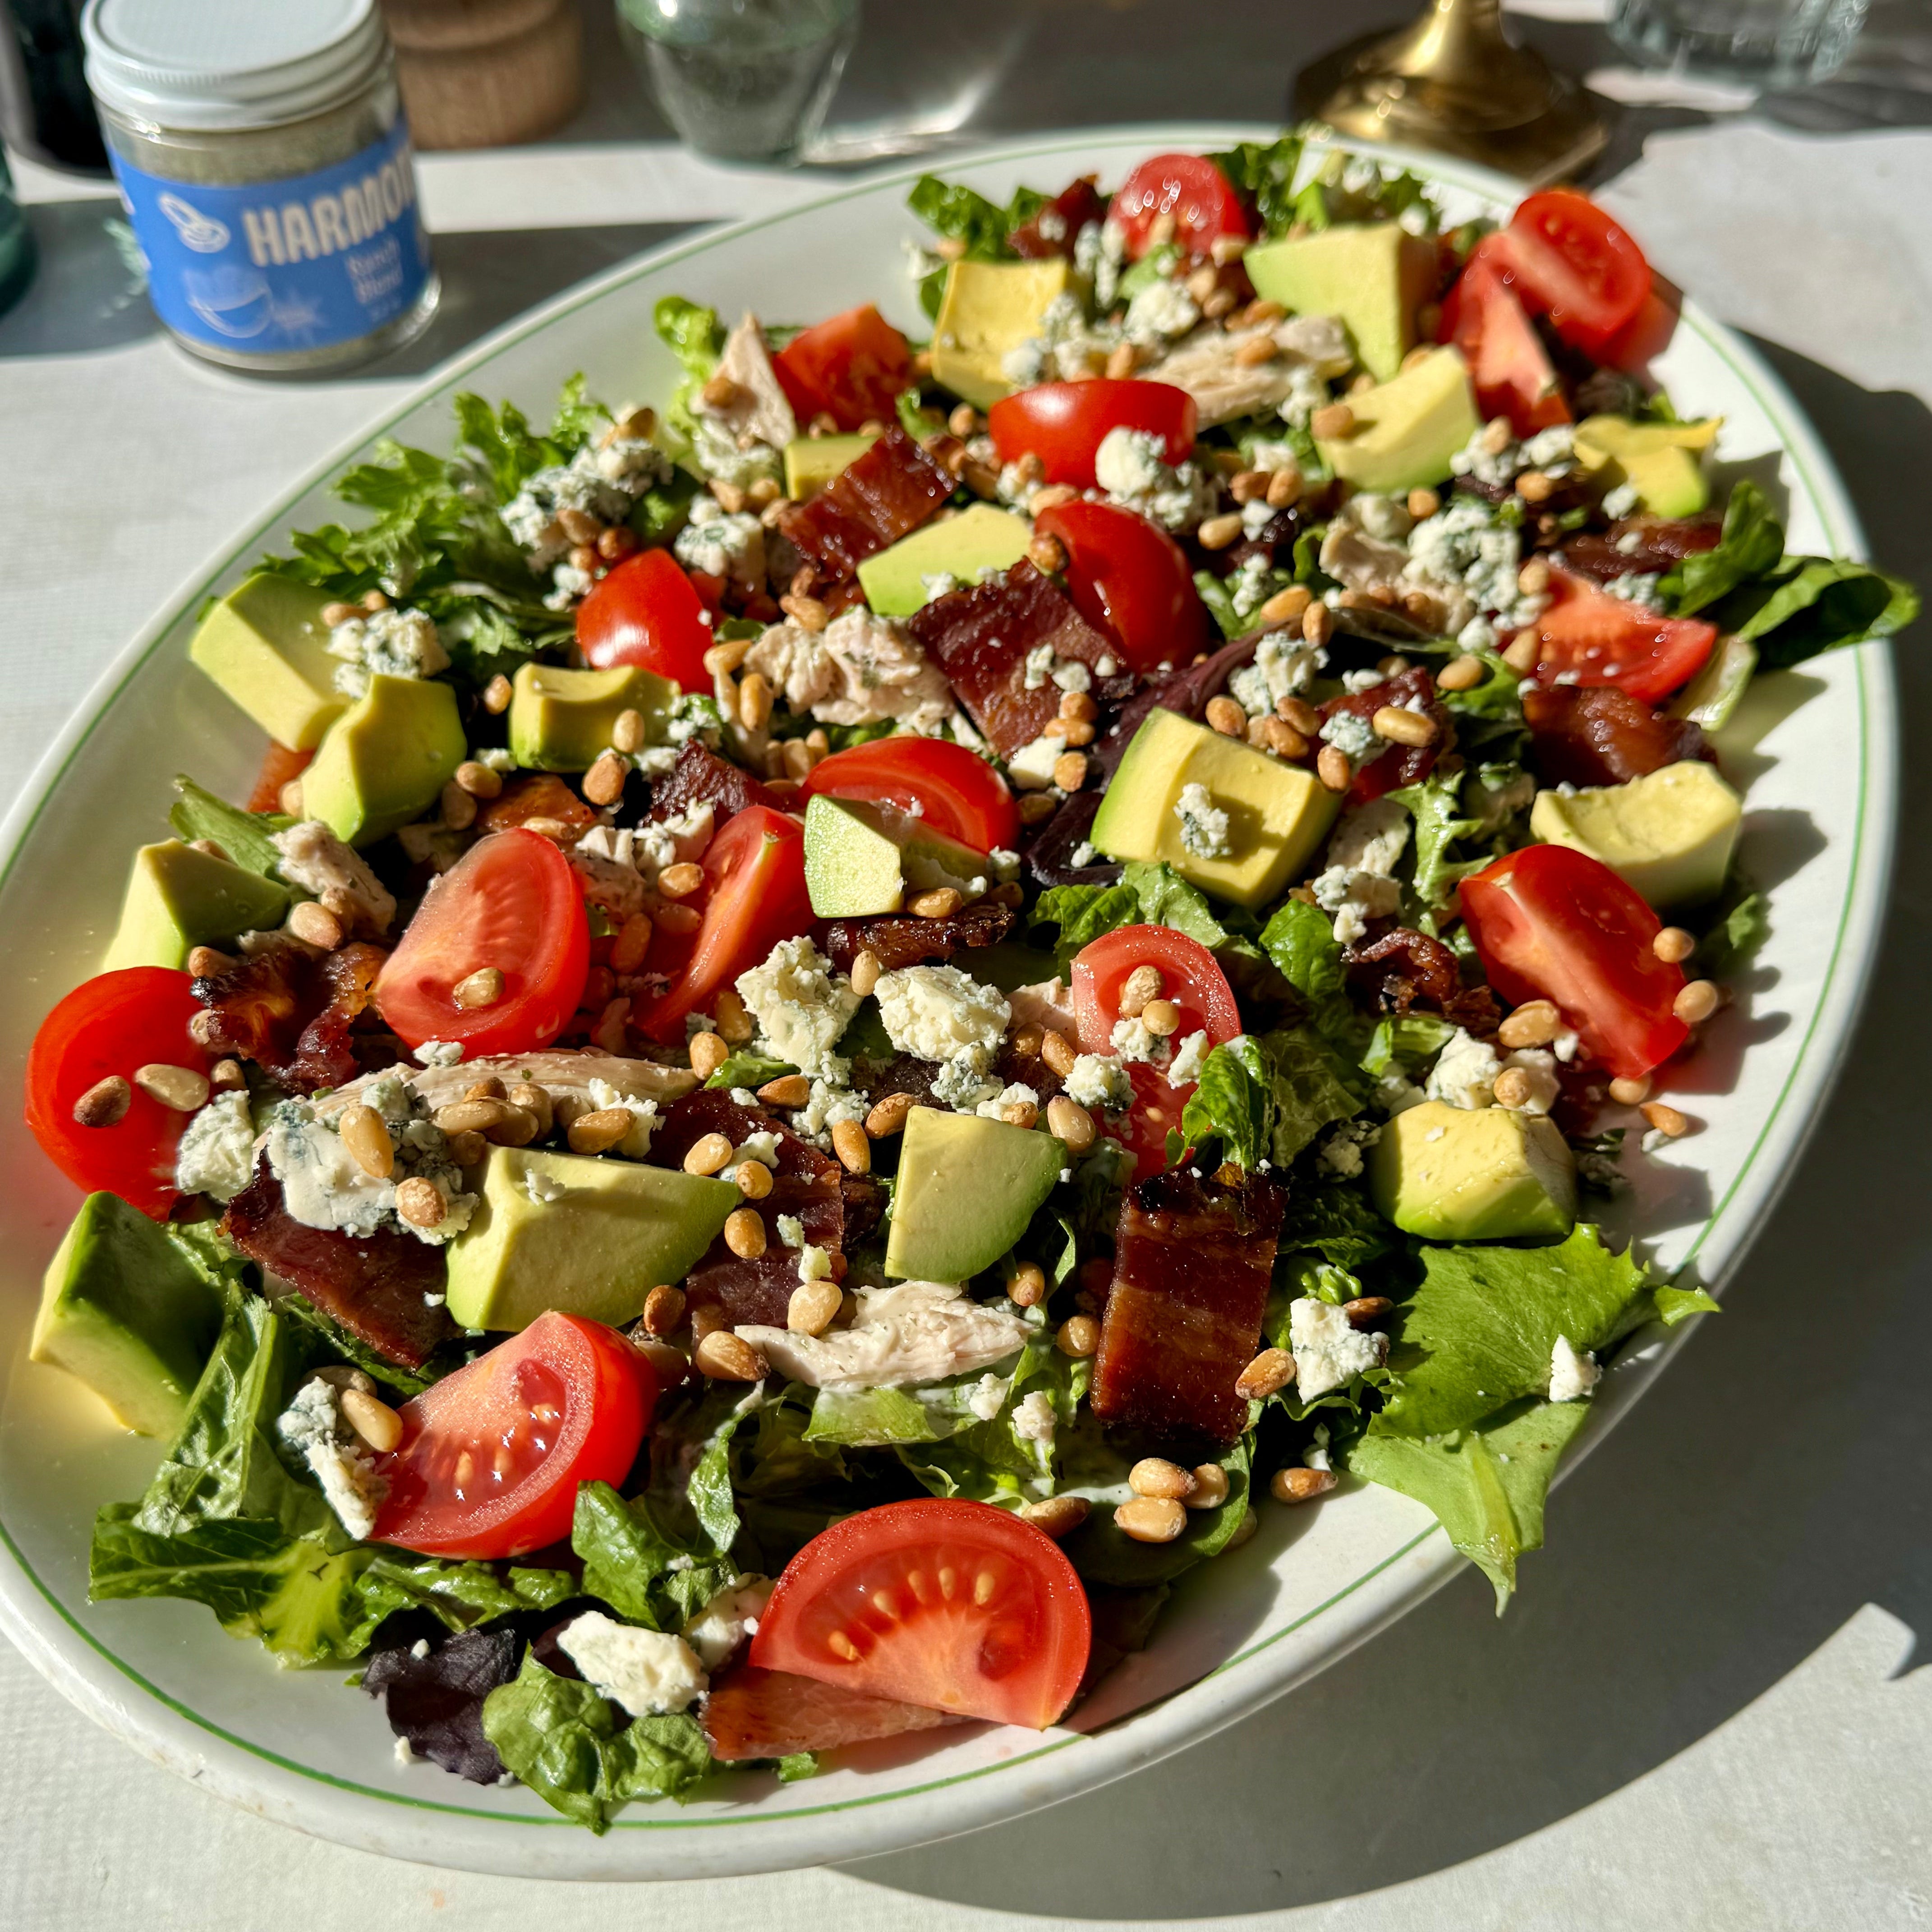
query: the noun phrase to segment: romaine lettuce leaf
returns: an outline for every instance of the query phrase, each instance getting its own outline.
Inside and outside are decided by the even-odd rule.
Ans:
[[[182,774],[173,781],[180,797],[169,812],[170,826],[184,842],[208,838],[220,844],[230,858],[241,868],[285,884],[279,869],[281,855],[272,842],[272,835],[296,824],[288,815],[251,813],[217,797]]]
[[[1182,1143],[1197,1145],[1210,1138],[1220,1138],[1225,1156],[1250,1169],[1266,1160],[1285,1167],[1328,1126],[1360,1112],[1362,1100],[1346,1082],[1342,1069],[1326,1045],[1307,1028],[1297,1028],[1258,1037],[1244,1035],[1212,1048],[1204,1063],[1200,1082],[1184,1109],[1180,1131]]]
[[[1735,484],[1726,505],[1720,542],[1712,549],[1688,556],[1659,581],[1658,594],[1678,616],[1691,616],[1749,581],[1762,577],[1777,568],[1784,553],[1784,532],[1760,486],[1746,478]]]
[[[1237,190],[1252,200],[1264,238],[1285,232],[1294,218],[1294,185],[1305,148],[1300,136],[1287,134],[1271,142],[1241,142],[1230,150],[1207,156]]]
[[[1464,814],[1461,800],[1464,775],[1460,770],[1448,774],[1434,773],[1419,783],[1398,789],[1388,794],[1409,809],[1414,826],[1414,890],[1430,910],[1440,912],[1453,902],[1460,880],[1490,862],[1487,852],[1460,862],[1449,856],[1457,843],[1476,838],[1483,830],[1481,820]]]
[[[1396,1234],[1356,1188],[1336,1183],[1312,1186],[1298,1184],[1291,1192],[1278,1242],[1278,1252],[1285,1255],[1304,1250],[1316,1252],[1336,1266],[1355,1272],[1395,1246]]]
[[[1222,960],[1258,961],[1262,956],[1249,934],[1239,929],[1239,915],[1216,916],[1204,894],[1163,863],[1131,862],[1124,867],[1120,882],[1110,886],[1072,886],[1051,888],[1040,896],[1030,918],[1033,929],[1053,925],[1060,928],[1054,953],[1063,979],[1074,956],[1091,941],[1123,926],[1138,923],[1165,924],[1199,941]]]
[[[626,1499],[607,1483],[586,1482],[578,1490],[570,1542],[583,1564],[581,1592],[601,1599],[625,1620],[656,1630],[678,1630],[737,1574],[728,1552],[688,1546],[666,1532],[656,1519],[647,1498]]]
[[[1012,230],[1034,218],[1047,198],[1038,191],[1022,186],[1016,188],[1010,202],[1003,208],[964,184],[946,182],[932,175],[922,175],[908,196],[908,208],[938,236],[964,243],[964,260],[1010,260],[1014,254],[1009,240]],[[943,296],[947,268],[944,264],[920,278],[921,303],[928,316],[937,315]]]
[[[428,1611],[452,1631],[464,1631],[527,1611],[550,1610],[583,1592],[577,1579],[568,1571],[510,1565],[502,1570],[482,1562],[452,1562],[382,1550],[362,1552],[370,1558],[356,1576],[356,1588],[361,1606],[361,1622],[348,1633],[343,1654],[360,1654],[388,1616],[410,1609]]]

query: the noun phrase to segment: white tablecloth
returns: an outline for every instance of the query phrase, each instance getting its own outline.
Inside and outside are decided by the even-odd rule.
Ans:
[[[1932,1085],[1924,972],[1932,933],[1928,762],[1907,752],[1906,828],[1894,926],[1867,1021],[1818,1141],[1726,1305],[1680,1366],[1565,1490],[1516,1605],[1498,1624],[1480,1579],[1463,1578],[1382,1639],[1220,1739],[1103,1792],[974,1838],[840,1869],[664,1888],[645,1898],[399,1867],[263,1824],[152,1767],[78,1717],[8,1646],[0,1652],[0,1926],[109,1932],[368,1932],[368,1928],[590,1928],[621,1917],[700,1928],[979,1928],[1015,1912],[1054,1925],[1248,1916],[1273,1928],[1863,1929],[1922,1925],[1932,1912],[1932,1675],[1910,1670],[1917,1625],[1932,1619],[1932,1465],[1924,1393],[1932,1356],[1932,1246],[1922,1226],[1925,1141],[1913,1118]],[[20,169],[47,254],[34,293],[0,326],[0,556],[4,562],[0,804],[9,800],[109,655],[262,501],[388,404],[406,373],[314,386],[251,385],[191,364],[154,336],[91,204],[72,182]],[[1762,341],[1845,467],[1881,560],[1927,580],[1932,502],[1932,140],[1915,131],[1798,134],[1757,118],[1649,108],[1642,152],[1626,136],[1606,193],[1664,272]],[[608,100],[582,145],[424,161],[424,199],[453,288],[449,310],[412,371],[535,298],[683,223],[777,208],[816,190],[810,179],[711,169],[662,142],[613,142]],[[1769,106],[1802,126],[1927,121],[1910,38],[1891,40],[1837,88]],[[1334,10],[1304,10],[1268,85],[1172,102],[1124,64],[1118,110],[1083,92],[1079,119],[1270,112],[1282,76],[1336,29]],[[1530,31],[1574,65],[1602,60],[1568,0],[1539,0]],[[1104,55],[1109,26],[1135,12],[1063,0],[1042,28]],[[1907,746],[1932,716],[1922,635],[1902,650]]]

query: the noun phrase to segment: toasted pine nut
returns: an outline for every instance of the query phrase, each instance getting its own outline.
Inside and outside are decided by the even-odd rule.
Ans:
[[[1028,544],[1025,554],[1028,559],[1040,572],[1050,574],[1058,574],[1066,568],[1068,559],[1065,546],[1058,538],[1047,532],[1036,534]]]
[[[1291,507],[1299,500],[1304,491],[1305,481],[1299,468],[1292,464],[1269,472],[1264,496],[1265,501],[1271,508],[1280,509]]]
[[[728,375],[718,372],[707,380],[700,389],[700,398],[707,409],[720,411],[730,410],[746,394],[741,386]]]
[[[1056,1345],[1063,1353],[1076,1360],[1092,1356],[1100,1344],[1100,1324],[1090,1316],[1082,1314],[1072,1316],[1061,1325],[1055,1336]]]
[[[614,973],[628,974],[638,971],[646,956],[652,934],[652,921],[645,915],[639,912],[627,916],[614,939],[610,956],[610,966]]]
[[[508,709],[513,695],[513,688],[509,679],[500,672],[490,679],[483,691],[482,700],[486,710],[494,715],[500,715]]]
[[[504,976],[498,969],[488,966],[474,971],[456,983],[451,991],[451,998],[458,1006],[468,1009],[480,1009],[493,1005],[502,998],[504,990]]]
[[[810,1082],[803,1074],[792,1074],[777,1077],[757,1089],[757,1098],[770,1105],[789,1109],[803,1106],[810,1097]]]
[[[730,1163],[733,1149],[730,1140],[722,1133],[714,1132],[703,1136],[688,1149],[682,1164],[685,1172],[698,1175],[716,1175]]]
[[[1652,1101],[1644,1103],[1640,1110],[1643,1120],[1652,1128],[1674,1139],[1688,1133],[1691,1124],[1688,1116],[1677,1109],[1662,1102]]]
[[[1115,1507],[1114,1521],[1123,1533],[1136,1541],[1149,1544],[1165,1544],[1175,1540],[1186,1526],[1186,1513],[1180,1502],[1164,1498],[1137,1496]]]
[[[378,1180],[390,1178],[394,1169],[394,1144],[388,1127],[382,1116],[366,1105],[356,1104],[345,1108],[338,1123],[340,1138],[364,1174]]]
[[[907,902],[907,910],[915,916],[932,919],[947,919],[958,911],[963,902],[961,893],[956,889],[950,886],[935,889],[916,895]]]
[[[447,1150],[452,1162],[460,1168],[473,1167],[484,1159],[488,1144],[481,1133],[473,1130],[465,1130],[447,1135]]]
[[[730,1322],[724,1310],[715,1304],[694,1306],[690,1312],[690,1327],[694,1342],[701,1341],[705,1336],[730,1328]]]
[[[1526,503],[1534,505],[1547,501],[1554,493],[1556,487],[1553,480],[1542,472],[1532,470],[1524,472],[1515,479],[1514,491]]]
[[[507,1088],[500,1078],[493,1075],[472,1084],[466,1090],[464,1098],[469,1100],[502,1100],[507,1097]]]
[[[454,783],[474,799],[490,800],[499,796],[502,789],[502,776],[490,766],[476,760],[466,760],[458,766],[454,775]]]
[[[304,817],[303,789],[300,778],[292,778],[284,783],[278,794],[278,802],[280,810],[286,815],[298,818]]]
[[[1047,485],[1034,491],[1028,500],[1027,508],[1030,515],[1036,518],[1048,509],[1059,507],[1078,500],[1080,492],[1074,486],[1066,484]]]
[[[341,1414],[364,1442],[377,1454],[387,1454],[399,1445],[404,1426],[398,1413],[372,1394],[353,1386],[342,1389],[338,1400]]]
[[[754,1260],[763,1256],[767,1246],[767,1237],[763,1220],[755,1209],[741,1208],[734,1210],[726,1219],[723,1232],[725,1244],[732,1253],[742,1259]]]
[[[1092,1147],[1097,1132],[1092,1116],[1086,1108],[1064,1094],[1054,1095],[1047,1105],[1049,1130],[1065,1144],[1071,1154],[1082,1154]]]
[[[613,722],[611,730],[611,748],[626,755],[638,751],[643,746],[645,733],[645,722],[641,712],[634,708],[627,708],[620,712]]]
[[[1334,1472],[1294,1466],[1277,1470],[1270,1480],[1270,1490],[1275,1499],[1286,1504],[1300,1504],[1310,1501],[1335,1487],[1337,1479]]]
[[[874,1139],[889,1138],[903,1131],[907,1118],[916,1102],[913,1094],[897,1091],[884,1096],[869,1110],[864,1124],[866,1133]]]
[[[701,659],[704,669],[714,677],[727,676],[736,670],[749,650],[749,640],[742,638],[720,641],[706,648]]]
[[[650,1364],[662,1388],[673,1388],[682,1383],[689,1376],[691,1364],[685,1354],[672,1345],[628,1330],[628,1339]]]
[[[198,1046],[214,1049],[224,1044],[220,1014],[213,1010],[205,1009],[194,1014],[188,1021],[187,1029],[190,1038]]]
[[[1238,701],[1224,695],[1218,695],[1209,700],[1205,708],[1205,720],[1212,730],[1226,736],[1244,736],[1247,722],[1246,712]]]
[[[1181,1014],[1179,1008],[1172,1002],[1162,998],[1148,1001],[1140,1016],[1142,1023],[1149,1032],[1160,1037],[1168,1037],[1178,1030],[1181,1022]]]
[[[620,1144],[632,1131],[634,1118],[628,1107],[609,1107],[581,1114],[569,1124],[566,1136],[571,1150],[584,1154],[600,1154]]]
[[[196,946],[190,950],[185,962],[186,968],[194,978],[214,978],[230,970],[235,962],[230,956],[208,946]]]
[[[693,1364],[702,1375],[712,1379],[748,1382],[761,1380],[767,1372],[764,1359],[755,1348],[727,1328],[719,1328],[698,1340],[692,1356]]]
[[[1023,1262],[1017,1267],[1006,1283],[1007,1294],[1017,1306],[1031,1307],[1038,1305],[1046,1297],[1047,1287],[1044,1271],[1036,1263]]]
[[[300,901],[291,908],[286,922],[287,928],[299,940],[326,951],[333,951],[342,944],[344,935],[341,922],[320,904],[312,901]]]
[[[446,1216],[447,1204],[441,1192],[431,1181],[421,1177],[412,1177],[400,1182],[396,1189],[396,1210],[400,1217],[416,1226],[430,1229],[439,1226]]]
[[[1233,290],[1218,286],[1204,298],[1200,305],[1202,314],[1208,320],[1220,320],[1227,316],[1236,305],[1237,298]]]
[[[869,995],[875,989],[882,968],[878,955],[868,948],[860,951],[854,958],[849,977],[852,990],[862,998]]]
[[[1162,1457],[1149,1456],[1136,1462],[1129,1473],[1129,1485],[1136,1496],[1178,1502],[1185,1501],[1192,1493],[1196,1484],[1191,1472]]]
[[[1486,669],[1480,658],[1467,654],[1457,656],[1445,664],[1436,674],[1436,682],[1438,689],[1454,692],[1471,689],[1484,680]]]
[[[818,598],[804,594],[788,594],[778,600],[782,608],[802,630],[814,633],[824,631],[831,619],[828,607]]]
[[[803,1283],[793,1291],[788,1300],[785,1325],[789,1331],[815,1336],[823,1333],[837,1315],[842,1302],[842,1290],[830,1278],[824,1278],[807,1283]]]
[[[1196,538],[1202,548],[1212,551],[1227,548],[1243,534],[1244,519],[1239,512],[1229,512],[1209,518],[1202,523],[1196,532]]]
[[[720,1035],[712,1031],[702,1031],[692,1036],[688,1048],[691,1070],[702,1080],[708,1080],[729,1057],[730,1049]]]
[[[1378,707],[1371,718],[1371,727],[1378,736],[1408,747],[1420,748],[1434,743],[1439,735],[1439,728],[1434,719],[1426,714],[1412,711],[1402,706],[1386,705]]]
[[[1024,1503],[1016,1509],[1016,1516],[1058,1542],[1085,1522],[1091,1507],[1087,1498],[1075,1496],[1062,1496]]]
[[[1064,791],[1072,792],[1079,790],[1085,783],[1088,773],[1088,761],[1083,752],[1070,750],[1057,759],[1052,768],[1054,784]]]
[[[1323,744],[1317,758],[1317,774],[1324,788],[1334,792],[1345,792],[1353,782],[1353,770],[1347,755],[1334,744]]]
[[[476,798],[453,778],[442,787],[440,796],[440,812],[442,825],[451,830],[458,831],[467,830],[475,823],[478,809]]]
[[[1503,1019],[1497,1030],[1498,1043],[1510,1050],[1541,1047],[1549,1045],[1562,1030],[1562,1016],[1556,1005],[1547,999],[1533,999],[1514,1009]]]
[[[1263,624],[1268,626],[1292,625],[1300,622],[1312,603],[1312,594],[1305,586],[1297,584],[1288,586],[1264,602],[1256,614]]]
[[[1105,370],[1108,377],[1116,381],[1132,376],[1138,358],[1138,352],[1132,343],[1124,342],[1117,345],[1109,352]]]
[[[673,1286],[662,1284],[652,1287],[645,1300],[641,1318],[646,1330],[653,1336],[661,1337],[674,1333],[682,1321],[687,1305],[684,1292]]]
[[[703,914],[698,908],[674,900],[660,902],[655,919],[655,927],[676,937],[688,936],[696,932],[702,923]]]
[[[1688,982],[1678,994],[1672,1004],[1675,1017],[1689,1026],[1699,1024],[1712,1017],[1721,1002],[1721,992],[1715,983],[1706,979]]]
[[[698,891],[705,881],[702,867],[691,861],[680,861],[665,868],[658,874],[657,887],[661,896],[675,900],[683,900]]]
[[[1332,637],[1334,630],[1334,615],[1328,605],[1319,599],[1312,599],[1304,612],[1302,620],[1302,632],[1305,640],[1318,646],[1325,645]]]
[[[1270,334],[1260,333],[1240,344],[1234,351],[1233,359],[1237,364],[1244,367],[1256,367],[1275,359],[1279,352],[1279,346]]]
[[[772,1172],[760,1161],[748,1159],[739,1163],[733,1170],[731,1179],[748,1200],[766,1198],[772,1190]]]
[[[1500,653],[1504,664],[1522,676],[1534,673],[1540,659],[1540,638],[1538,632],[1532,628],[1519,634]]]
[[[1270,716],[1260,721],[1262,742],[1268,751],[1286,760],[1294,761],[1306,758],[1310,743],[1305,736],[1279,717]]]
[[[182,1113],[193,1113],[207,1102],[212,1085],[206,1074],[194,1069],[165,1063],[152,1063],[138,1068],[133,1076],[134,1085],[169,1109]]]
[[[1236,1394],[1246,1400],[1262,1400],[1278,1392],[1294,1379],[1295,1369],[1293,1357],[1287,1349],[1271,1347],[1263,1350],[1250,1361],[1236,1382]]]
[[[741,998],[733,988],[727,987],[720,988],[714,997],[717,1031],[729,1044],[742,1044],[752,1039],[754,1028]]]
[[[590,802],[599,806],[614,806],[623,796],[628,768],[626,762],[614,752],[602,753],[586,772],[581,782],[584,796]]]
[[[870,1142],[863,1127],[856,1121],[842,1120],[833,1122],[830,1132],[836,1156],[848,1172],[856,1174],[869,1172],[871,1163]]]
[[[1150,964],[1143,964],[1132,970],[1120,989],[1118,1010],[1122,1018],[1138,1018],[1149,1000],[1160,998],[1164,991],[1165,983],[1160,969]]]
[[[1520,1067],[1506,1067],[1497,1076],[1492,1089],[1496,1105],[1506,1109],[1520,1108],[1532,1097],[1532,1084],[1528,1073]]]
[[[1354,411],[1345,403],[1333,403],[1312,411],[1308,425],[1315,438],[1322,440],[1340,440],[1352,434],[1357,424]]]
[[[108,1076],[91,1087],[75,1102],[72,1115],[77,1124],[87,1128],[106,1128],[116,1124],[125,1117],[131,1102],[132,1089],[128,1081],[118,1076]]]
[[[1696,949],[1695,937],[1682,928],[1664,927],[1655,934],[1651,944],[1655,956],[1668,964],[1680,964],[1689,958]]]
[[[1322,717],[1315,706],[1303,698],[1291,696],[1277,700],[1275,709],[1276,716],[1304,736],[1312,739],[1319,730]]]
[[[1441,498],[1434,489],[1419,486],[1409,490],[1407,498],[1407,508],[1411,518],[1416,521],[1420,521],[1437,513],[1441,507]]]
[[[238,1061],[231,1058],[225,1058],[218,1061],[208,1071],[212,1089],[217,1093],[243,1090],[247,1086],[246,1077]]]
[[[1359,1330],[1370,1330],[1389,1315],[1395,1305],[1390,1298],[1378,1295],[1358,1296],[1342,1304],[1343,1312],[1352,1327]]]
[[[1615,1078],[1610,1082],[1608,1090],[1610,1099],[1617,1104],[1628,1106],[1639,1106],[1648,1098],[1653,1084],[1648,1074],[1632,1078]]]
[[[1183,1499],[1189,1508],[1198,1510],[1219,1507],[1228,1497],[1230,1486],[1226,1470],[1219,1463],[1204,1463],[1192,1470],[1193,1490]]]
[[[1022,824],[1036,825],[1052,817],[1058,808],[1058,802],[1050,794],[1045,792],[1031,792],[1022,795],[1018,802],[1018,814]]]
[[[1096,702],[1088,693],[1069,691],[1062,696],[1059,706],[1059,715],[1061,718],[1072,723],[1091,723],[1097,718],[1098,709]]]
[[[1252,1540],[1258,1530],[1259,1521],[1257,1514],[1252,1507],[1245,1510],[1240,1522],[1222,1548],[1223,1554],[1238,1550]]]
[[[770,682],[761,673],[754,670],[746,673],[739,685],[738,716],[740,722],[746,730],[756,730],[763,728],[770,721],[775,694]]]

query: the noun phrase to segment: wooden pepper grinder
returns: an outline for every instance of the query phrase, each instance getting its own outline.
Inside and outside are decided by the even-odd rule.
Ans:
[[[382,10],[395,50],[401,89],[415,145],[420,149],[483,148],[533,141],[554,130],[576,110],[582,93],[581,26],[575,0],[382,0]]]

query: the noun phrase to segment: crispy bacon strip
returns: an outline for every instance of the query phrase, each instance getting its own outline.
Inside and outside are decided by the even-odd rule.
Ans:
[[[898,541],[928,520],[946,500],[954,490],[953,479],[934,458],[896,424],[809,501],[788,508],[780,516],[778,528],[815,566],[825,585],[841,585],[852,578],[860,562]]]
[[[386,956],[380,948],[358,943],[321,956],[292,939],[278,938],[253,954],[241,956],[224,973],[195,981],[194,991],[213,1015],[208,1043],[213,1052],[254,1060],[284,1088],[303,1094],[344,1084],[362,1070],[351,1038],[352,1025],[369,1004],[375,982]]]
[[[782,801],[748,772],[693,740],[686,742],[671,771],[653,787],[650,817],[659,821],[703,801],[712,804],[716,825],[721,828],[728,818],[752,805],[784,809]]]
[[[814,935],[820,950],[832,958],[840,970],[848,973],[860,951],[872,950],[884,970],[894,970],[927,961],[949,959],[958,950],[982,948],[998,944],[1009,934],[1018,916],[1013,908],[981,899],[944,918],[924,918],[896,915],[822,922]]]
[[[1486,985],[1464,986],[1456,956],[1438,940],[1412,929],[1395,926],[1379,934],[1366,945],[1348,950],[1343,956],[1352,986],[1366,995],[1380,1009],[1404,1015],[1417,1006],[1434,1010],[1478,1036],[1492,1034],[1502,1017],[1492,992]]]
[[[596,813],[560,777],[551,773],[538,773],[512,780],[496,798],[479,803],[476,823],[480,832],[495,832],[520,827],[533,819],[550,819],[568,826],[574,834],[581,834],[597,822]]]
[[[872,1697],[832,1684],[742,1663],[713,1681],[703,1717],[713,1756],[725,1762],[775,1758],[805,1751],[822,1751],[964,1721],[957,1717],[898,1700]]]
[[[1118,665],[1114,646],[1033,564],[1023,559],[998,578],[938,598],[907,620],[908,628],[945,673],[978,726],[1003,755],[1009,755],[1038,738],[1058,715],[1062,691],[1048,679],[1028,690],[1025,663],[1030,652],[1045,644],[1057,658],[1083,662],[1094,673],[1094,696],[1103,710],[1124,698],[1133,684],[1132,675],[1118,670],[1102,678],[1098,668],[1103,661]]]
[[[442,1293],[447,1273],[442,1251],[407,1234],[384,1229],[367,1238],[306,1226],[289,1216],[265,1154],[250,1185],[229,1204],[223,1229],[239,1249],[266,1270],[290,1283],[316,1306],[386,1358],[411,1369],[419,1368],[438,1346],[456,1334],[455,1325],[440,1300],[430,1306],[424,1297]]]
[[[807,1242],[840,1255],[844,1247],[844,1210],[841,1166],[762,1109],[742,1108],[723,1090],[698,1090],[675,1104],[653,1136],[650,1158],[658,1166],[679,1167],[692,1146],[708,1133],[722,1132],[736,1146],[753,1132],[773,1131],[778,1137],[778,1156],[770,1193],[745,1204],[758,1214],[766,1228],[766,1249],[755,1261],[736,1256],[719,1236],[682,1285],[693,1306],[721,1307],[734,1327],[745,1323],[784,1325],[792,1291],[798,1286],[799,1249],[781,1245],[777,1225],[781,1215],[799,1217]]]
[[[1093,1411],[1104,1422],[1135,1425],[1185,1442],[1196,1438],[1224,1444],[1238,1438],[1246,1424],[1247,1405],[1234,1384],[1258,1348],[1284,1202],[1282,1190],[1269,1177],[1252,1173],[1238,1180],[1202,1179],[1178,1168],[1151,1177],[1132,1190],[1122,1203],[1112,1282],[1108,1292],[1092,1385]]]
[[[1678,520],[1640,515],[1618,520],[1606,535],[1570,536],[1561,544],[1563,567],[1600,583],[1609,583],[1628,573],[1664,574],[1687,556],[1714,548],[1721,538],[1721,521],[1715,517]]]
[[[1533,763],[1546,783],[1592,787],[1614,785],[1686,759],[1712,757],[1702,728],[1690,721],[1670,718],[1613,686],[1588,687],[1564,686],[1525,692],[1522,712],[1533,736]]]

